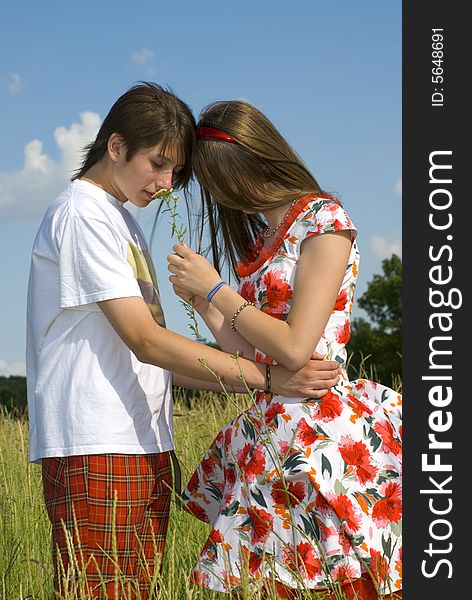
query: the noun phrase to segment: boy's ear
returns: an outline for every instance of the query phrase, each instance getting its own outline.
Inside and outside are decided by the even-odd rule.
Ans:
[[[123,138],[120,134],[116,133],[112,133],[108,140],[107,148],[110,157],[112,161],[117,162],[120,158],[124,158],[126,155],[126,146]]]

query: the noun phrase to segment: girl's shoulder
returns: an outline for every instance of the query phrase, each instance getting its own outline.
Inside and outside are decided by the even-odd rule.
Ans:
[[[353,241],[355,239],[357,230],[346,212],[338,201],[329,195],[320,193],[300,198],[291,208],[286,217],[284,223],[275,236],[271,245],[263,248],[263,240],[262,235],[254,246],[249,249],[245,257],[236,267],[237,274],[241,277],[246,277],[254,273],[273,257],[284,244],[292,245],[296,249],[305,238],[321,234],[350,229]]]
[[[301,241],[309,237],[322,234],[348,230],[351,231],[352,239],[355,239],[357,232],[356,228],[348,214],[339,201],[332,197],[323,195],[311,198],[302,209],[294,220],[287,233],[291,237],[295,237]]]

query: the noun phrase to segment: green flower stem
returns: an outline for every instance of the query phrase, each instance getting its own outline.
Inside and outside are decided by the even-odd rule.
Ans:
[[[160,199],[164,201],[166,208],[163,212],[169,214],[171,218],[171,237],[176,236],[180,244],[185,244],[185,236],[187,232],[187,228],[183,225],[182,220],[177,210],[177,203],[179,199],[178,195],[174,194],[172,188],[163,188],[153,195],[153,199]],[[194,296],[190,296],[188,303],[181,300],[180,303],[183,307],[190,322],[188,326],[192,332],[197,341],[204,342],[205,340],[199,331],[198,324],[193,305]]]

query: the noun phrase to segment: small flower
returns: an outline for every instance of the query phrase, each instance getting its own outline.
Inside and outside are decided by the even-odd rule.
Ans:
[[[255,285],[253,282],[249,281],[245,281],[242,285],[240,290],[240,294],[245,300],[250,301],[256,303],[256,290]]]
[[[337,342],[344,345],[349,341],[351,332],[350,327],[350,322],[346,321],[344,324],[335,330],[335,334]]]
[[[189,481],[187,485],[187,488],[190,493],[192,493],[199,489],[200,481],[198,471],[195,471]]]
[[[315,433],[314,428],[308,424],[304,418],[299,422],[295,440],[305,448],[309,446],[317,441],[319,437],[317,433]]]
[[[246,480],[250,483],[255,479],[257,475],[261,475],[264,471],[266,463],[262,447],[258,446],[254,451],[254,452],[250,459],[246,464],[243,469]]]
[[[249,568],[250,575],[255,575],[259,570],[262,564],[262,555],[259,555],[254,552],[249,550],[246,546],[243,546],[242,549],[246,563]]]
[[[337,298],[334,306],[333,311],[344,311],[347,303],[347,291],[344,289],[342,289],[339,294]]]
[[[216,470],[216,465],[214,459],[210,456],[206,458],[201,462],[202,469],[206,477],[210,478],[215,476]]]
[[[306,492],[305,486],[301,481],[295,482],[287,482],[285,483],[281,480],[277,480],[272,487],[271,495],[276,506],[289,506],[294,507],[300,503],[305,498]]]
[[[323,515],[327,515],[328,514],[333,510],[330,504],[323,495],[319,492],[316,495],[314,506],[315,510]]]
[[[352,581],[358,577],[353,567],[347,563],[348,564],[338,564],[331,572],[331,576],[334,581]],[[349,552],[351,546],[347,546],[347,551]]]
[[[234,497],[234,493],[230,490],[231,491],[225,491],[223,497],[223,499],[221,505],[222,508],[226,508],[230,506],[230,505],[233,501]]]
[[[266,424],[270,423],[274,420],[277,415],[285,413],[285,409],[283,405],[279,403],[274,402],[269,405],[269,406],[266,411],[265,416],[265,420]]]
[[[239,466],[243,472],[247,482],[251,483],[257,476],[263,473],[266,465],[263,449],[260,445],[254,448],[252,444],[246,443],[243,448],[237,451],[236,456]],[[252,450],[253,450],[251,457],[250,455]]]
[[[153,194],[152,199],[153,200],[158,199],[167,200],[172,193],[173,192],[173,188],[161,188]]]
[[[252,445],[248,443],[246,443],[241,449],[236,452],[236,456],[238,463],[241,468],[243,468],[247,460],[248,454],[252,447]]]
[[[396,437],[395,432],[391,423],[387,420],[383,420],[375,423],[374,428],[375,432],[379,435],[382,441],[382,450],[387,453],[389,450],[395,454],[395,456],[401,456],[402,452],[402,446],[400,442]]]
[[[289,452],[290,448],[290,446],[287,441],[282,440],[281,439],[278,443],[280,454],[285,455]]]
[[[251,522],[251,543],[262,543],[266,541],[273,527],[273,517],[265,510],[250,506],[247,512]]]
[[[361,519],[355,510],[354,506],[347,496],[342,493],[329,499],[331,504],[339,519],[344,523],[346,530],[349,534],[353,534],[359,530],[361,523]]]
[[[369,481],[373,481],[376,475],[377,471],[376,467],[371,462],[371,458],[369,450],[363,442],[359,441],[356,442],[347,436],[342,436],[340,441],[339,448],[340,453],[343,459],[346,463],[354,468],[355,476],[362,485]]]
[[[267,287],[266,292],[267,299],[269,306],[275,314],[276,313],[281,312],[285,307],[287,301],[292,298],[293,293],[290,286],[282,277],[282,272],[270,271],[264,275],[264,283]]]
[[[212,543],[221,543],[224,541],[220,531],[216,529],[213,529],[209,537]]]
[[[191,579],[191,583],[198,585],[205,586],[203,587],[208,587],[209,581],[209,577],[207,573],[204,573],[196,569],[192,572]]]
[[[337,532],[338,536],[338,541],[340,546],[343,550],[344,554],[347,555],[352,551],[352,547],[347,537],[343,531],[339,531]]]
[[[224,467],[224,476],[225,486],[231,489],[233,488],[236,480],[236,476],[235,472],[233,468],[230,468]]]
[[[372,515],[373,519],[377,526],[381,527],[386,527],[392,522],[397,523],[401,519],[402,513],[402,504],[401,487],[398,482],[385,482],[382,486],[380,490],[384,497],[376,502],[373,508]]]
[[[210,522],[207,514],[203,508],[195,502],[188,502],[183,507],[186,512],[188,512],[198,519],[206,523]]]
[[[311,580],[322,573],[322,566],[312,546],[307,542],[302,542],[297,545],[295,553],[293,546],[289,546],[283,549],[283,561],[286,566],[295,573],[301,572],[303,576]]]
[[[343,409],[343,404],[337,395],[329,390],[316,404],[316,411],[313,415],[313,418],[321,420],[324,422],[328,422],[340,416]]]
[[[370,551],[370,569],[373,577],[376,581],[378,583],[384,582],[390,572],[390,569],[387,561],[384,555],[383,555],[378,551],[371,548]]]

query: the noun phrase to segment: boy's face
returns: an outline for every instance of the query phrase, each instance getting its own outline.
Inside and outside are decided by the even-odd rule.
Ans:
[[[155,192],[163,188],[172,188],[173,177],[183,167],[176,162],[172,156],[164,156],[161,152],[159,145],[139,150],[128,162],[126,158],[126,150],[120,152],[114,162],[113,172],[114,184],[119,200],[123,202],[129,201],[133,204],[142,208],[149,205]]]

